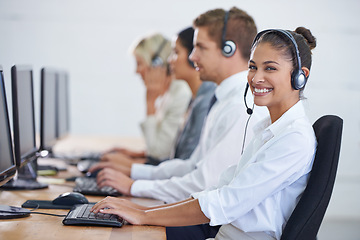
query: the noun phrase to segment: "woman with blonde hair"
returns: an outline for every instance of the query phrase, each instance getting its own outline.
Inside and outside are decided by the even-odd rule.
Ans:
[[[162,159],[168,159],[175,141],[176,135],[181,124],[191,98],[191,92],[187,84],[181,80],[175,80],[169,70],[169,66],[168,59],[172,51],[171,42],[161,34],[154,34],[140,40],[132,52],[134,56],[137,64],[136,71],[141,77],[144,82],[146,89],[146,119],[140,124],[146,145],[146,151],[140,152],[136,152],[126,149],[115,149],[115,151],[131,158],[136,162],[143,162],[144,157],[148,157],[147,159],[148,163],[158,165]],[[137,161],[136,158],[142,158]],[[151,159],[157,159],[154,161]]]

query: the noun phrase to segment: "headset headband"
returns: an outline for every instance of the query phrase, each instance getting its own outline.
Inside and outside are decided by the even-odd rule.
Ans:
[[[224,24],[222,34],[222,40],[221,38],[222,44],[222,48],[225,44],[225,41],[227,29],[227,24],[229,15],[229,11],[225,11]]]
[[[161,44],[155,53],[152,58],[152,65],[155,66],[160,66],[164,64],[164,62],[160,56],[159,56],[161,52],[165,46],[167,42],[166,38],[165,40],[164,38]]]
[[[221,39],[221,45],[222,53],[225,57],[229,57],[233,56],[236,50],[236,44],[231,40],[226,40],[227,24],[229,16],[229,11],[225,11],[224,22],[224,24]]]

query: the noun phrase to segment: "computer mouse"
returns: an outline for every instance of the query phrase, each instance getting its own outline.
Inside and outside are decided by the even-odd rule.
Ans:
[[[84,175],[87,177],[92,178],[96,178],[98,173],[103,169],[98,169],[92,172],[88,172]]]
[[[91,167],[92,166],[99,162],[100,161],[96,161],[91,159],[86,159],[88,160],[82,160],[77,163],[77,168],[80,172],[84,173],[88,172],[88,171]]]
[[[83,194],[75,192],[67,192],[60,195],[51,202],[55,205],[66,205],[71,206],[77,204],[85,204],[89,203],[85,196]]]

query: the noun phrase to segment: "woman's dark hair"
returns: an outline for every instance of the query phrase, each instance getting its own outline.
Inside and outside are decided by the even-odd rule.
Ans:
[[[181,44],[187,49],[188,53],[189,56],[193,49],[193,47],[194,29],[191,27],[189,27],[185,29],[178,33],[178,38]]]
[[[295,31],[291,31],[287,30],[287,32],[291,34],[294,38],[298,47],[299,52],[301,60],[301,66],[309,69],[310,71],[312,62],[311,50],[316,47],[316,38],[314,37],[309,29],[302,27],[298,27]],[[295,48],[290,39],[279,32],[275,31],[270,31],[259,38],[257,42],[255,43],[253,47],[260,42],[266,42],[271,44],[275,48],[279,50],[283,50],[284,54],[288,59],[292,61],[294,69],[297,68],[296,63],[297,62]]]

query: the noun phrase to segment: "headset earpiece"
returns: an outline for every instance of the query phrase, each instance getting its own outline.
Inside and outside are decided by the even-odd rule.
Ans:
[[[303,70],[297,70],[292,73],[291,82],[292,86],[295,90],[299,90],[305,87],[306,83],[306,76]]]
[[[152,67],[156,67],[163,66],[164,64],[163,59],[162,61],[161,57],[157,56],[154,56],[151,61],[151,65]]]
[[[236,44],[231,40],[225,40],[226,37],[227,25],[229,15],[229,11],[226,11],[224,19],[224,25],[223,29],[221,42],[222,44],[222,54],[226,57],[230,57],[234,55],[236,50]]]
[[[167,42],[166,38],[165,40],[164,38],[163,40],[157,51],[156,51],[151,60],[151,66],[154,67],[164,66],[165,64],[163,60],[160,56],[161,51],[162,51],[165,46]]]
[[[236,49],[236,45],[233,41],[229,40],[227,41],[225,41],[222,48],[222,54],[226,57],[230,57],[234,55]]]

